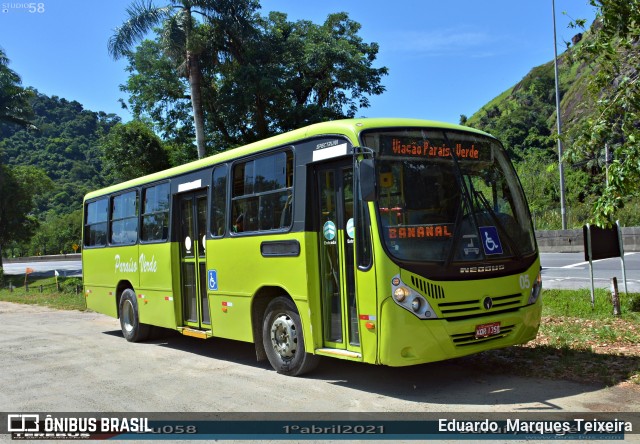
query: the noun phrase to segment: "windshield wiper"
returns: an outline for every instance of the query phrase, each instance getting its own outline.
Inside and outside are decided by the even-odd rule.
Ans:
[[[477,227],[477,221],[474,214],[474,207],[471,195],[465,184],[458,159],[453,149],[451,149],[451,154],[454,164],[453,170],[461,191],[462,201],[457,213],[453,238],[452,246],[444,263],[445,267],[449,267],[454,258],[461,238],[460,233],[462,229],[462,220],[464,216],[466,206],[470,216],[475,226]],[[450,141],[446,132],[443,131],[443,136],[447,146],[452,146]]]

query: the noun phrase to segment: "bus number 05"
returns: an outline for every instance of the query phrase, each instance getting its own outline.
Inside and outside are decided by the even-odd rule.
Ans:
[[[525,274],[521,275],[520,274],[519,281],[521,289],[526,289],[530,288],[530,282],[529,275]]]

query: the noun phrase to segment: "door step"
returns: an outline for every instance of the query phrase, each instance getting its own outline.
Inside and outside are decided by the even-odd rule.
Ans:
[[[328,356],[337,357],[354,360],[362,360],[362,355],[359,353],[341,349],[325,348],[315,349],[315,354],[320,355]]]
[[[195,337],[201,339],[207,339],[212,337],[212,330],[199,330],[194,328],[186,327],[178,327],[177,330],[182,334],[186,336]]]

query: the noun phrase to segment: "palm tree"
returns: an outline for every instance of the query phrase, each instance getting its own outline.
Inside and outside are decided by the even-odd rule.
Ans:
[[[175,55],[177,49],[182,53],[181,62],[181,70],[188,79],[190,87],[190,97],[192,105],[198,157],[202,159],[205,155],[204,118],[201,96],[202,72],[199,57],[202,50],[193,37],[197,24],[194,14],[198,14],[204,18],[213,17],[216,13],[216,0],[170,0],[168,5],[161,7],[154,6],[152,0],[135,0],[127,10],[128,18],[120,27],[116,28],[108,43],[108,51],[115,60],[126,55],[132,50],[134,45],[156,26],[163,25],[163,45],[169,55]]]
[[[28,129],[35,129],[35,127],[28,119],[30,112],[30,106],[28,101],[34,94],[30,91],[20,86],[21,82],[20,76],[8,67],[9,61],[4,50],[0,48],[0,122],[4,122],[16,124]]]

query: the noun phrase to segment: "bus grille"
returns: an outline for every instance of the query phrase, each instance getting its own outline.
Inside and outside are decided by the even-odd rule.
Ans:
[[[424,295],[431,297],[433,299],[444,299],[445,297],[444,289],[441,286],[431,283],[412,275],[411,280],[412,285]]]
[[[492,307],[487,310],[483,305],[484,298],[472,299],[456,302],[442,302],[438,304],[441,313],[444,318],[461,317],[468,317],[481,316],[495,312],[502,312],[508,310],[517,308],[521,303],[522,294],[516,294],[491,297],[492,303]]]
[[[506,326],[501,326],[500,333],[496,335],[487,337],[475,338],[475,331],[470,332],[461,334],[451,335],[451,339],[456,347],[461,347],[483,343],[503,338],[509,335],[514,329],[515,325],[510,325]]]

